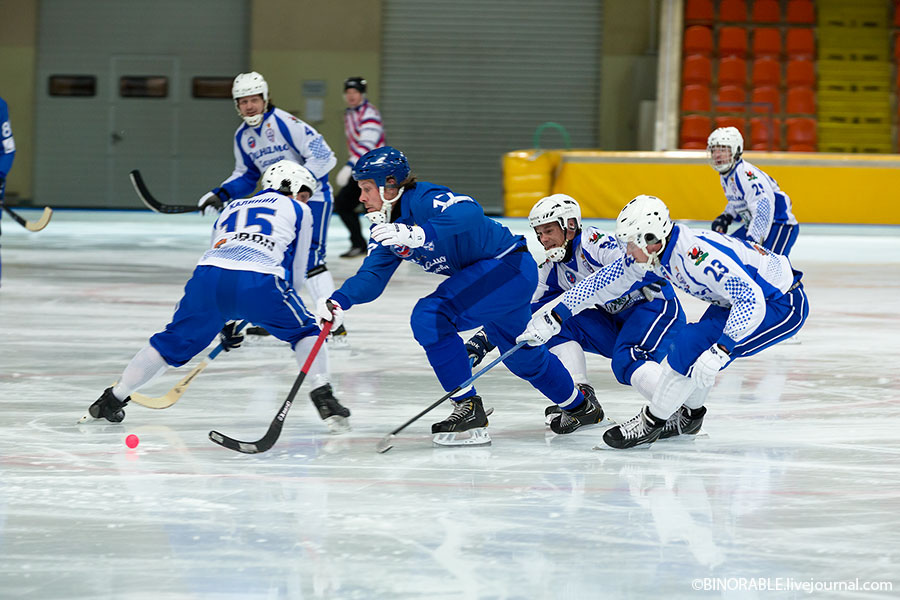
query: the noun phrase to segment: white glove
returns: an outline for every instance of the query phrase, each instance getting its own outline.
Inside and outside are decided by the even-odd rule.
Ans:
[[[216,194],[209,192],[199,199],[197,204],[200,210],[200,214],[205,216],[208,215],[215,214],[221,211],[221,202]],[[216,206],[218,204],[218,209]]]
[[[378,242],[386,246],[391,245],[397,245],[406,246],[410,248],[416,248],[424,245],[426,236],[422,227],[395,223],[385,223],[374,226],[371,230],[371,236]]]
[[[328,321],[332,321],[332,331],[340,327],[344,319],[343,310],[339,303],[332,299],[320,298],[313,312],[320,324]]]
[[[534,314],[523,332],[516,338],[516,342],[526,341],[531,346],[536,346],[545,344],[554,336],[561,331],[561,323],[558,319],[557,315],[551,311],[544,310]]]
[[[690,375],[698,388],[708,388],[714,385],[717,373],[729,362],[730,356],[715,343],[710,348],[700,355],[693,365]]]
[[[351,176],[352,170],[351,165],[344,165],[341,169],[337,174],[335,180],[338,187],[345,187],[349,182]]]

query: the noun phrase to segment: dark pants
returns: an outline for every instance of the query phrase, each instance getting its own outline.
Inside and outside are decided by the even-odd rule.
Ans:
[[[350,233],[351,247],[365,249],[367,245],[367,241],[363,236],[359,218],[358,207],[361,206],[360,200],[360,189],[357,182],[351,178],[346,186],[343,187],[337,195],[334,202],[334,211],[340,218]]]

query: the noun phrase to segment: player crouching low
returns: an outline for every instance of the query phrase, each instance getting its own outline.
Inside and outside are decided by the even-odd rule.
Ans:
[[[113,387],[107,388],[88,410],[92,418],[121,422],[132,392],[153,381],[170,367],[182,366],[207,347],[229,320],[242,319],[258,324],[279,339],[292,344],[298,364],[302,365],[312,349],[320,330],[295,290],[294,283],[302,283],[311,241],[312,217],[306,202],[319,185],[308,169],[292,161],[283,160],[267,168],[262,178],[263,191],[247,199],[231,201],[215,222],[211,246],[199,261],[179,303],[172,320],[163,331],[151,337],[148,344],[135,355]],[[314,385],[310,396],[320,416],[334,434],[349,430],[350,411],[335,398],[329,380],[327,349],[322,348],[307,373]],[[226,338],[223,333],[223,345],[238,346],[240,338]]]

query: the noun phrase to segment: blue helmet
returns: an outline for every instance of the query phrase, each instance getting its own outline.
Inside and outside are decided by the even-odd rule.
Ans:
[[[358,159],[353,170],[353,179],[357,181],[373,179],[378,187],[385,187],[387,177],[394,177],[398,185],[407,179],[410,173],[410,168],[407,158],[401,151],[389,146],[385,146],[370,151]]]

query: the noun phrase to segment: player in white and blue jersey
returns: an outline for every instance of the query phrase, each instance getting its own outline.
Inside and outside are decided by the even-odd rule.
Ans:
[[[806,320],[809,310],[799,271],[794,271],[788,258],[770,251],[755,243],[710,231],[694,230],[670,220],[668,210],[663,201],[651,196],[638,196],[625,206],[617,219],[615,236],[627,255],[607,265],[563,294],[561,301],[552,310],[536,313],[519,339],[534,344],[545,343],[560,331],[561,323],[584,309],[616,299],[645,285],[648,277],[661,277],[690,295],[711,304],[698,322],[685,325],[670,348],[663,371],[651,400],[636,417],[605,432],[603,438],[608,445],[619,449],[649,443],[661,438],[698,432],[706,411],[705,400],[718,372],[736,358],[753,355],[796,334]]]
[[[491,340],[503,351],[510,349],[530,318],[530,301],[537,284],[537,268],[523,237],[514,235],[505,227],[484,215],[482,207],[472,198],[436,184],[415,181],[404,153],[387,145],[364,154],[354,166],[353,175],[361,187],[361,199],[373,224],[368,254],[357,273],[345,281],[327,302],[319,303],[316,313],[320,318],[338,323],[344,309],[377,299],[402,261],[414,262],[428,272],[447,277],[430,295],[419,300],[411,314],[411,328],[443,388],[450,393],[471,377],[472,371],[460,332],[483,326]],[[504,360],[507,367],[565,410],[573,413],[602,415],[598,405],[583,395],[559,360],[542,347],[523,347]],[[470,385],[450,397],[456,407],[447,419],[431,426],[437,444],[490,444],[484,407],[474,387]]]
[[[294,289],[305,277],[313,220],[307,201],[316,191],[319,182],[308,169],[292,161],[283,160],[268,168],[262,177],[263,191],[251,197],[230,202],[222,211],[214,226],[210,247],[199,261],[170,322],[163,331],[152,336],[148,344],[135,355],[116,384],[105,391],[89,410],[90,416],[116,422],[124,420],[124,406],[130,401],[130,394],[158,377],[170,366],[177,367],[183,365],[208,346],[228,321],[242,319],[261,325],[277,338],[291,344],[299,366],[306,360],[321,330]],[[322,348],[308,372],[314,387],[310,395],[322,418],[335,433],[346,430],[350,412],[335,399],[329,380],[327,349]],[[239,340],[228,340],[233,348],[240,344]]]
[[[756,243],[773,252],[787,256],[795,242],[799,232],[798,222],[792,212],[792,201],[779,187],[776,181],[761,170],[742,158],[743,138],[734,126],[715,129],[708,138],[708,153],[711,166],[720,174],[720,181],[727,200],[725,211],[712,222],[711,230],[721,233],[728,233],[729,226],[735,221],[740,222],[741,226],[729,235]]]
[[[239,74],[234,81],[232,91],[237,110],[244,122],[235,132],[233,144],[235,167],[231,175],[218,187],[209,192],[198,201],[198,206],[208,206],[217,199],[226,204],[234,198],[243,198],[254,191],[262,173],[266,168],[282,160],[290,160],[305,166],[321,184],[308,203],[313,218],[312,241],[309,252],[306,284],[314,300],[329,297],[334,290],[334,281],[326,265],[326,240],[333,204],[332,192],[327,177],[337,161],[336,156],[321,134],[308,124],[285,111],[276,107],[270,102],[267,82],[258,72]]]
[[[0,206],[2,207],[5,195],[5,181],[14,161],[16,148],[8,113],[8,106],[4,99],[0,96]],[[0,218],[2,216],[3,211],[0,207]]]

